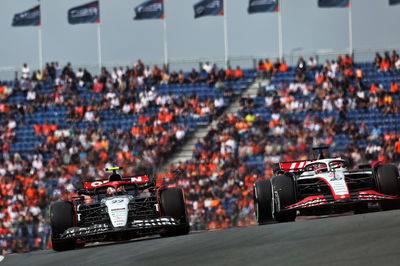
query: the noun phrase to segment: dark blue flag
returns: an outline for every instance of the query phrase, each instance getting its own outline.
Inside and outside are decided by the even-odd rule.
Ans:
[[[41,23],[40,4],[28,10],[14,15],[12,23],[12,26],[39,26]]]
[[[163,19],[164,17],[164,11],[163,0],[149,0],[141,4],[134,9],[136,15],[134,19],[136,20],[147,19]]]
[[[350,0],[318,0],[318,6],[323,8],[328,7],[349,7],[350,3]]]
[[[89,3],[69,9],[68,14],[68,22],[71,24],[92,23],[99,23],[100,21],[100,15],[99,4],[98,0],[93,2]]]
[[[224,14],[223,4],[223,0],[203,0],[194,5],[195,18],[197,18],[205,16],[220,16]]]
[[[396,5],[400,4],[400,0],[389,0],[389,5]]]
[[[249,13],[268,12],[278,12],[279,10],[279,0],[249,0],[248,14]]]

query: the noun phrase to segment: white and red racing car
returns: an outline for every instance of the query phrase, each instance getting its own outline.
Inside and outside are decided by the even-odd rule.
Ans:
[[[318,158],[314,160],[287,162],[276,164],[274,168],[274,176],[269,179],[256,181],[254,185],[254,199],[257,223],[262,224],[274,222],[285,222],[294,221],[297,215],[322,215],[352,211],[361,213],[376,209],[385,210],[400,208],[400,184],[398,168],[394,165],[378,163],[368,167],[362,167],[357,170],[350,171],[342,158],[324,158],[323,151],[326,147],[313,148],[319,152]]]
[[[154,179],[151,175],[145,175],[121,177],[116,171],[123,168],[116,167],[106,169],[113,172],[108,179],[82,183],[76,192],[80,195],[69,201],[56,201],[50,207],[50,213],[52,248],[57,251],[72,249],[78,246],[83,246],[89,242],[126,240],[147,235],[159,234],[163,236],[174,236],[188,234],[190,230],[182,188],[175,187],[157,187]]]

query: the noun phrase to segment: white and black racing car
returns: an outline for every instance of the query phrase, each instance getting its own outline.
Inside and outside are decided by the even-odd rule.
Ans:
[[[68,201],[58,201],[51,204],[50,209],[51,237],[53,249],[57,251],[67,250],[84,246],[87,242],[110,241],[127,240],[148,235],[159,234],[163,236],[174,236],[188,234],[190,230],[186,209],[183,190],[178,187],[162,187],[156,186],[155,178],[150,175],[143,175],[122,177],[115,171],[123,169],[120,167],[105,169],[113,172],[108,179],[82,183],[77,190],[78,196]]]
[[[285,222],[294,221],[297,215],[325,215],[335,213],[342,213],[350,211],[361,213],[376,210],[386,210],[400,208],[400,184],[398,168],[394,165],[390,164],[376,163],[372,165],[363,166],[356,170],[349,170],[345,160],[341,158],[324,158],[323,151],[326,147],[312,148],[318,152],[317,159],[303,161],[281,162],[275,165],[273,170],[274,174],[273,178],[256,181],[254,185],[254,203],[257,222],[261,224],[276,222]]]

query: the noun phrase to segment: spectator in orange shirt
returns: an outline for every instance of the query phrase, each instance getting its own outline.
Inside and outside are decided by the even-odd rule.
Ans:
[[[243,70],[238,66],[237,65],[235,72],[235,80],[241,80],[243,77]]]
[[[52,133],[52,125],[48,124],[47,120],[45,123],[45,124],[42,125],[42,131],[44,136],[48,136],[51,131]]]
[[[35,134],[38,136],[42,136],[42,125],[36,124],[35,123],[33,127],[34,127]]]
[[[233,80],[235,76],[235,72],[229,65],[227,69],[225,72],[225,79],[231,81],[229,80]]]
[[[354,73],[353,68],[349,67],[347,67],[346,69],[345,67],[344,73],[346,76],[352,79],[354,78]]]
[[[380,66],[380,70],[383,72],[387,72],[389,70],[390,66],[390,61],[389,59],[385,57],[381,62]]]
[[[265,75],[266,78],[270,78],[272,74],[273,70],[273,65],[271,61],[267,58],[266,59],[264,63]]]
[[[263,72],[265,71],[264,63],[262,59],[260,59],[257,66],[257,71],[262,73]]]
[[[140,127],[139,127],[136,125],[134,125],[131,129],[131,134],[136,137],[138,137],[140,134]]]
[[[352,59],[349,54],[346,54],[342,61],[342,65],[344,65],[346,67],[351,66],[353,61],[352,60]]]
[[[141,114],[138,119],[139,124],[145,124],[150,118],[146,116],[143,114]]]
[[[165,117],[166,124],[167,123],[173,122],[172,121],[174,117],[173,113],[167,113]]]
[[[399,89],[397,88],[399,87],[397,82],[393,81],[392,80],[390,87],[390,91],[393,95],[394,94],[398,93]]]
[[[78,116],[80,120],[83,116],[84,112],[84,107],[82,106],[76,106],[75,108],[75,112]]]
[[[282,72],[286,72],[288,69],[288,67],[285,60],[283,59],[279,67],[279,71]]]
[[[379,90],[378,86],[374,83],[372,83],[370,87],[370,93],[372,94],[376,94],[378,91]]]
[[[317,84],[322,84],[324,82],[325,78],[324,74],[322,73],[324,72],[318,71],[317,71],[315,80]]]
[[[165,110],[161,110],[157,115],[158,120],[164,123],[166,121],[166,117],[167,111]]]

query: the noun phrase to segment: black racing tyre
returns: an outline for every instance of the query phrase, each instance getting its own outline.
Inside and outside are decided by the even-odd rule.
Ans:
[[[74,220],[73,203],[66,201],[57,201],[50,206],[50,218],[51,234],[52,246],[55,251],[61,251],[74,249],[76,245],[76,240],[65,240],[59,239],[61,234],[67,229],[74,226]]]
[[[279,175],[272,178],[272,184],[274,189],[277,193],[279,198],[275,203],[280,205],[279,208],[276,208],[275,209],[274,217],[277,222],[290,222],[296,220],[296,211],[294,210],[291,211],[277,212],[276,213],[277,209],[281,209],[281,210],[285,207],[296,203],[295,186],[293,179],[289,176],[285,175]]]
[[[265,180],[259,180],[254,183],[254,203],[256,219],[259,225],[270,223],[274,221],[273,217],[272,198],[272,188],[270,178]]]
[[[400,194],[399,183],[399,179],[398,181],[399,174],[398,170],[396,166],[391,164],[384,164],[377,167],[375,174],[375,180],[376,180],[379,191],[381,193],[389,195],[396,196]]]
[[[172,236],[185,235],[189,233],[190,227],[187,215],[185,202],[183,190],[177,187],[168,188],[164,189],[160,192],[160,200],[161,210],[163,215],[171,217],[179,221],[181,225],[177,227],[166,228],[164,232],[161,233],[161,236]]]
[[[375,173],[375,180],[378,188],[378,192],[389,195],[394,196],[399,196],[400,194],[399,177],[399,173],[398,169],[395,165],[389,164],[384,164],[377,167]],[[393,209],[400,208],[400,204],[398,200],[389,200],[380,202],[381,208],[384,210],[389,210]]]

